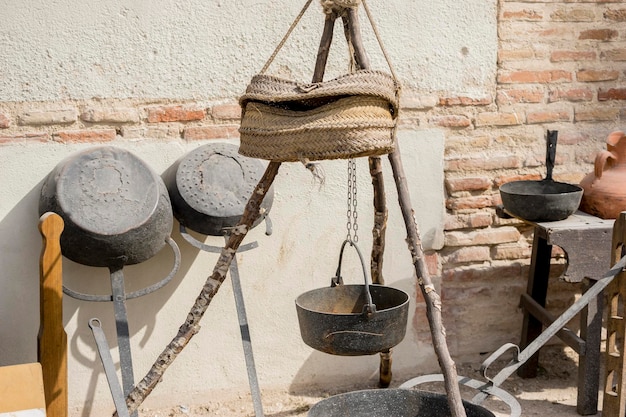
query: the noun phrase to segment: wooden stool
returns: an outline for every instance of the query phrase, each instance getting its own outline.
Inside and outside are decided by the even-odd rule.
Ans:
[[[583,282],[583,292],[595,283],[594,278],[600,278],[609,269],[611,257],[611,237],[614,220],[604,220],[579,211],[565,220],[553,222],[526,222],[534,226],[534,236],[530,269],[526,294],[522,294],[520,304],[524,311],[520,348],[523,349],[541,334],[544,326],[549,326],[555,319],[545,309],[550,271],[552,245],[557,245],[567,253],[568,265],[565,275],[565,280],[572,283]],[[603,296],[601,294],[580,313],[580,337],[564,326],[557,335],[562,341],[575,350],[579,357],[577,412],[581,415],[597,414],[599,381],[600,377],[600,345],[601,341]],[[537,376],[539,352],[518,369],[518,375],[524,378],[532,378]]]

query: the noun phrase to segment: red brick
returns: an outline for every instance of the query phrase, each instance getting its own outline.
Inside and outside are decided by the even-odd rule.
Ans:
[[[4,129],[10,127],[10,120],[8,116],[2,113],[0,113],[0,128]]]
[[[237,104],[223,104],[214,106],[211,110],[211,115],[214,119],[219,120],[237,120],[241,118],[241,107]]]
[[[455,198],[451,198],[447,199],[446,204],[446,208],[450,210],[458,210],[481,209],[495,206],[494,202],[493,197],[489,195],[480,195],[482,196],[463,197]]]
[[[540,111],[536,112],[529,112],[526,117],[526,122],[529,124],[548,123],[553,122],[557,122],[570,121],[571,117],[570,112],[566,111]]]
[[[538,180],[542,179],[541,175],[537,174],[528,174],[524,175],[511,175],[503,176],[499,177],[494,180],[494,184],[499,187],[503,184],[508,183],[514,181]]]
[[[593,100],[594,95],[594,91],[592,89],[584,88],[575,88],[571,89],[559,89],[553,90],[549,92],[549,102],[565,101],[576,102],[585,101],[589,101]]]
[[[522,273],[522,267],[520,263],[514,263],[500,266],[483,266],[475,268],[457,268],[443,271],[442,280],[445,282],[466,282],[471,283],[491,281],[501,281],[505,277],[521,277]]]
[[[477,115],[476,120],[476,125],[481,127],[488,126],[506,126],[519,125],[523,124],[523,117],[516,113],[488,112],[482,112]]]
[[[440,258],[438,253],[429,251],[425,253],[424,258],[425,264],[430,275],[433,276],[440,276],[441,272],[441,265]]]
[[[444,226],[444,231],[452,230],[476,228],[480,228],[487,227],[493,224],[493,216],[488,212],[479,212],[475,213],[467,214],[447,215]]]
[[[166,106],[152,107],[147,109],[148,115],[148,122],[152,123],[167,122],[182,122],[203,120],[205,116],[205,110],[200,108],[186,108],[179,105],[173,106]]]
[[[497,103],[501,105],[521,103],[539,103],[543,102],[544,98],[544,94],[543,90],[532,89],[500,89],[497,93]]]
[[[498,62],[510,61],[529,60],[535,58],[535,52],[531,49],[507,49],[501,48],[498,52]]]
[[[492,103],[493,101],[491,97],[473,98],[460,96],[458,97],[447,97],[441,98],[439,104],[442,106],[471,106],[488,105]]]
[[[620,9],[616,10],[608,9],[604,14],[604,18],[611,21],[618,22],[626,22],[626,9]]]
[[[619,79],[619,71],[613,70],[581,70],[576,73],[576,77],[578,81],[583,82],[613,81]]]
[[[592,61],[597,59],[597,53],[594,51],[565,50],[564,50],[560,50],[551,52],[550,58],[551,62],[558,62],[573,61],[577,62],[582,61]]]
[[[497,245],[494,250],[493,255],[493,260],[506,260],[525,259],[531,257],[531,249],[529,245],[512,244],[508,243],[510,244]]]
[[[230,139],[239,137],[238,126],[236,125],[215,125],[211,126],[189,127],[183,131],[183,138],[187,140],[219,139]]]
[[[574,118],[574,122],[587,122],[610,121],[615,121],[619,116],[619,110],[617,109],[606,107],[584,107],[575,109]]]
[[[618,37],[620,33],[616,30],[608,29],[593,29],[587,30],[581,32],[578,38],[580,40],[590,40],[607,41],[612,40]]]
[[[460,191],[473,191],[486,190],[491,187],[491,180],[487,177],[467,177],[463,178],[450,178],[445,180],[446,187],[449,193],[452,193]]]
[[[44,125],[71,124],[76,122],[78,115],[76,110],[72,108],[68,109],[36,111],[28,111],[23,113],[18,116],[18,123],[21,125],[27,125],[34,126]]]
[[[471,120],[467,116],[457,115],[446,115],[444,116],[435,116],[430,119],[431,124],[443,127],[456,128],[463,128],[471,126]]]
[[[596,17],[594,11],[590,9],[576,8],[560,8],[552,12],[550,16],[553,21],[566,22],[591,22],[595,21]]]
[[[606,90],[600,89],[598,92],[598,101],[617,100],[626,100],[626,88],[611,88]]]
[[[543,15],[539,11],[530,9],[521,9],[523,10],[507,11],[503,11],[502,16],[503,20],[510,20],[531,21],[538,21],[543,19]]]
[[[491,259],[490,250],[489,246],[473,246],[469,247],[463,247],[454,251],[445,257],[444,260],[447,263],[454,263],[456,264],[461,263],[482,262],[487,261]]]
[[[85,110],[80,116],[81,120],[91,123],[135,123],[140,121],[138,110],[135,108],[130,107],[128,108],[90,108]]]
[[[457,171],[495,170],[500,169],[510,169],[519,168],[521,165],[519,158],[515,155],[506,155],[502,156],[494,156],[488,157],[484,156],[476,157],[467,157],[451,159],[447,160],[445,169],[450,172]]]
[[[104,142],[113,141],[116,137],[116,129],[101,129],[97,130],[93,130],[81,130],[59,131],[53,134],[55,141],[66,142],[84,143],[91,142]]]
[[[563,70],[548,70],[544,71],[516,71],[498,74],[498,82],[506,84],[511,83],[548,83],[562,81],[572,81],[572,75],[570,72]]]
[[[50,138],[49,134],[45,132],[33,132],[29,133],[4,136],[0,135],[0,144],[15,143],[24,141],[39,142],[47,142]]]
[[[626,61],[626,49],[622,48],[623,49],[614,49],[608,50],[601,52],[601,58],[606,60],[615,61]]]

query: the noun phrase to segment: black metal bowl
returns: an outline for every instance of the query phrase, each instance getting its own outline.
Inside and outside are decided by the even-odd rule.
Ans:
[[[376,389],[356,391],[332,396],[317,403],[308,412],[308,417],[442,417],[451,416],[447,398],[445,395],[410,389],[401,389]],[[496,417],[493,413],[481,406],[464,401],[463,402],[467,417]]]

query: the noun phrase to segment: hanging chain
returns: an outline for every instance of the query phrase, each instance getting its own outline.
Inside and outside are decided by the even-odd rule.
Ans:
[[[349,159],[348,164],[348,175],[347,206],[347,235],[346,239],[350,242],[354,243],[358,242],[358,225],[357,218],[358,220],[357,205],[357,192],[356,169],[356,164],[355,159]]]

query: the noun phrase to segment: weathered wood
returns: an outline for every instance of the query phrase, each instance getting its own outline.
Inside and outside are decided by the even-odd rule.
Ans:
[[[325,23],[318,51],[312,82],[319,82],[323,81],[326,66],[334,31],[334,25],[338,15],[333,13],[325,15]]]
[[[458,375],[455,364],[450,354],[447,346],[445,329],[442,318],[442,306],[441,299],[431,280],[424,257],[423,249],[411,202],[406,178],[401,159],[399,145],[389,157],[398,193],[399,202],[407,232],[407,241],[417,276],[419,286],[426,302],[428,320],[434,349],[436,353],[443,376],[448,402],[452,417],[466,416],[458,383]]]
[[[180,327],[177,334],[159,356],[143,379],[137,384],[135,388],[126,398],[126,403],[131,414],[135,412],[148,395],[153,391],[163,377],[164,373],[191,339],[200,329],[200,322],[209,305],[221,286],[225,279],[231,263],[241,243],[260,214],[261,203],[274,180],[281,164],[277,162],[270,162],[263,176],[257,185],[245,208],[243,215],[238,225],[233,229],[227,242],[221,253],[212,273],[207,279],[199,295],[189,312],[185,321]]]
[[[40,325],[38,337],[38,360],[41,364],[43,374],[46,408],[47,416],[62,417],[67,416],[68,410],[67,350],[67,336],[64,328],[63,321],[62,260],[60,242],[60,237],[64,227],[63,219],[57,214],[53,213],[45,213],[39,220],[39,230],[42,236],[43,244],[40,261]]]
[[[374,191],[373,195],[374,215],[374,223],[372,231],[373,240],[372,244],[371,263],[372,283],[384,285],[383,264],[388,213],[385,192],[382,168],[382,162],[380,157],[368,157],[369,169]]]
[[[606,289],[605,293],[607,302],[607,319],[606,324],[607,332],[605,357],[606,375],[603,388],[604,392],[602,414],[608,417],[626,417],[626,356],[625,352],[626,346],[626,323],[624,319],[624,309],[623,304],[626,299],[626,272],[621,271]],[[626,212],[622,212],[616,221],[613,229],[612,246],[613,247],[611,264],[616,263],[624,254],[626,247]]]

